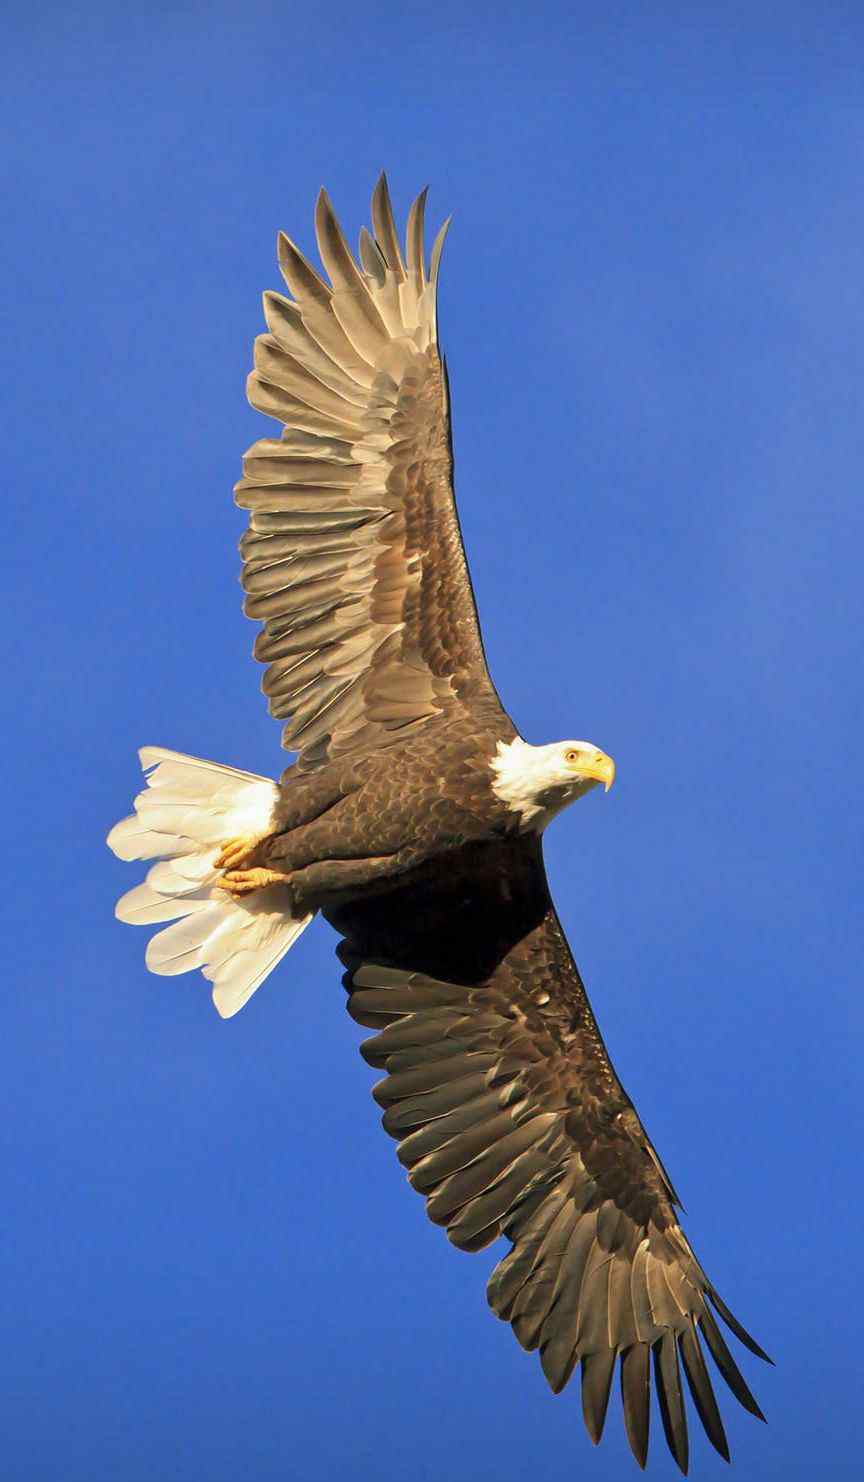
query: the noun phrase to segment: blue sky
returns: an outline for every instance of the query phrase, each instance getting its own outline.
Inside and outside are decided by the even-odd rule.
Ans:
[[[140,8],[47,2],[5,12],[4,229],[7,559],[5,805],[10,816],[5,938],[3,1365],[4,1474],[15,1482],[269,1482],[614,1479],[633,1474],[616,1398],[600,1450],[587,1442],[575,1387],[557,1399],[484,1302],[491,1254],[459,1255],[427,1221],[378,1125],[326,926],[310,931],[236,1021],[218,1021],[201,978],[154,979],[143,969],[144,936],[113,922],[113,901],[135,878],[102,844],[139,785],[135,747],[161,743],[272,775],[282,768],[277,725],[266,716],[235,576],[242,519],[230,501],[242,449],[271,426],[246,406],[242,389],[280,226],[310,249],[313,198],[324,181],[353,240],[383,164],[399,211],[427,181],[433,219],[455,212],[443,270],[441,320],[452,380],[459,501],[492,670],[505,702],[529,741],[587,735],[616,757],[619,781],[557,822],[546,847],[554,893],[617,1067],[685,1200],[688,1234],[723,1296],[778,1362],[741,1361],[770,1421],[764,1428],[722,1397],[739,1482],[853,1476],[860,1407],[861,930],[860,679],[864,319],[864,21],[856,4],[346,6],[151,4]],[[694,1422],[693,1475],[724,1474]],[[656,1417],[649,1476],[674,1476]]]

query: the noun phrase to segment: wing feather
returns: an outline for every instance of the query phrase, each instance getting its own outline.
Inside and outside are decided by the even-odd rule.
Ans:
[[[686,1415],[683,1402],[677,1346],[674,1332],[671,1328],[666,1330],[653,1349],[655,1378],[660,1413],[668,1445],[681,1472],[686,1475],[689,1463],[689,1447]]]
[[[251,516],[241,546],[246,614],[264,624],[254,655],[269,666],[262,682],[271,713],[284,720],[283,741],[306,769],[346,752],[390,745],[410,726],[419,725],[481,692],[493,699],[455,510],[446,381],[437,343],[435,299],[445,228],[437,235],[427,276],[423,240],[425,190],[410,208],[403,256],[386,181],[382,175],[372,196],[372,232],[361,232],[359,264],[352,255],[326,192],[319,194],[314,220],[325,278],[288,237],[279,234],[279,264],[293,298],[269,291],[263,296],[267,333],[257,336],[248,387],[251,404],[285,424],[281,439],[261,439],[249,449],[235,499]],[[272,665],[292,654],[315,661],[310,666]],[[351,685],[335,685],[337,675],[351,679]]]
[[[402,278],[406,275],[395,223],[386,175],[382,172],[373,191],[371,207],[373,226],[378,247],[387,268]]]
[[[650,1418],[650,1349],[645,1343],[637,1343],[622,1353],[620,1365],[622,1401],[626,1433],[631,1450],[638,1465],[644,1469],[647,1461]]]
[[[614,1350],[599,1350],[585,1355],[581,1359],[582,1381],[582,1404],[584,1420],[592,1441],[595,1445],[599,1443],[603,1433],[616,1357]]]
[[[729,1461],[729,1450],[722,1421],[703,1356],[691,1319],[689,1326],[682,1330],[679,1341],[681,1357],[694,1403],[709,1440],[724,1460]]]
[[[490,846],[486,889],[481,868],[466,900],[465,876],[429,886],[419,903],[408,885],[397,889],[379,913],[355,902],[326,913],[345,938],[341,947],[352,1016],[378,1032],[362,1046],[366,1060],[386,1073],[374,1091],[411,1183],[427,1199],[427,1212],[462,1250],[479,1250],[504,1234],[512,1246],[489,1277],[488,1302],[527,1350],[538,1349],[545,1377],[557,1393],[580,1368],[584,1419],[592,1441],[601,1437],[617,1361],[628,1442],[640,1467],[647,1458],[651,1362],[666,1443],[682,1472],[688,1466],[688,1440],[682,1371],[707,1437],[723,1457],[729,1452],[699,1338],[704,1340],[729,1388],[747,1410],[762,1415],[718,1328],[714,1310],[753,1352],[765,1356],[714,1292],[678,1223],[674,1189],[609,1061],[579,975],[550,902],[537,842],[523,840]],[[485,959],[494,965],[478,980],[470,924],[479,923],[500,946]],[[449,914],[454,927],[445,940],[421,924]]]

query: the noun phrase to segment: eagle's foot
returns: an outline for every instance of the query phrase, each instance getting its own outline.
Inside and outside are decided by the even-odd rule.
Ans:
[[[289,886],[291,877],[285,873],[262,867],[256,867],[251,869],[227,870],[218,883],[218,888],[226,891],[237,898],[241,898],[263,888],[274,885]]]
[[[222,844],[220,853],[215,862],[216,869],[225,870],[238,870],[242,867],[250,867],[256,862],[256,856],[263,841],[262,836],[254,835],[233,837]]]

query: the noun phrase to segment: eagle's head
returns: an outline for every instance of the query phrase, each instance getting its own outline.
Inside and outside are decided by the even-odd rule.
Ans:
[[[518,815],[521,828],[540,831],[564,807],[602,782],[607,792],[614,780],[616,766],[610,757],[591,743],[578,740],[566,740],[543,746],[533,746],[518,737],[509,742],[499,741],[496,754],[491,763],[493,775],[492,785],[495,795]]]

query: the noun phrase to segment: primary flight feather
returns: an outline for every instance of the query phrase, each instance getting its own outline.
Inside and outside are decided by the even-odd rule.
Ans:
[[[563,807],[615,775],[611,758],[588,741],[526,744],[503,709],[488,672],[454,502],[447,379],[437,340],[436,287],[446,222],[425,264],[423,192],[410,208],[403,251],[383,175],[372,197],[372,233],[362,230],[356,261],[323,190],[316,207],[316,235],[326,278],[282,235],[278,259],[291,296],[268,292],[249,385],[250,402],[284,424],[281,437],[258,440],[248,451],[235,499],[250,515],[241,546],[246,613],[263,624],[255,646],[272,715],[284,720],[283,745],[298,756],[278,782],[152,746],[140,752],[148,785],[108,841],[122,859],[156,859],[145,880],[117,903],[119,919],[144,924],[171,922],[148,943],[147,966],[162,975],[202,969],[223,1017],[238,1011],[319,911],[339,933],[350,1014],[375,1032],[362,1054],[385,1074],[374,1091],[409,1178],[455,1245],[473,1252],[506,1235],[513,1247],[491,1274],[488,1301],[526,1349],[539,1349],[544,1374],[557,1393],[580,1366],[584,1420],[595,1443],[601,1435],[617,1362],[627,1437],[640,1466],[647,1456],[652,1367],[663,1429],[677,1464],[687,1471],[688,1445],[682,1369],[706,1434],[723,1457],[729,1454],[702,1344],[744,1408],[761,1415],[718,1327],[714,1312],[753,1353],[766,1357],[725,1306],[704,1273],[678,1223],[674,1188],[611,1064],[551,899],[542,862],[542,830]]]

